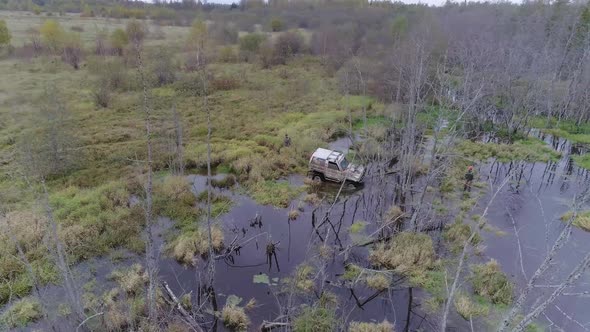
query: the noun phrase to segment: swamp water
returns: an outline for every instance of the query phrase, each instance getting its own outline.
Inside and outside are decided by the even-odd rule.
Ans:
[[[438,315],[428,315],[422,305],[424,294],[421,290],[394,284],[391,290],[379,293],[364,286],[356,286],[352,292],[339,278],[348,262],[367,267],[368,246],[349,247],[354,243],[364,243],[378,227],[377,223],[393,201],[393,179],[372,176],[370,167],[366,183],[360,190],[345,188],[340,194],[336,203],[331,206],[340,188],[337,184],[325,183],[317,194],[326,198],[318,207],[301,201],[304,194],[285,209],[260,205],[248,197],[230,190],[214,190],[231,198],[234,204],[229,212],[220,216],[215,222],[224,228],[226,242],[244,243],[238,252],[216,262],[215,287],[218,309],[222,309],[229,295],[234,295],[242,299],[242,306],[252,298],[256,298],[256,306],[247,312],[251,321],[250,330],[256,330],[263,321],[272,321],[282,314],[277,303],[286,301],[279,291],[286,278],[292,277],[297,267],[304,263],[312,267],[315,272],[325,267],[324,289],[335,294],[339,301],[338,316],[347,316],[349,321],[381,321],[385,318],[396,325],[396,331],[436,330],[438,326]],[[544,136],[546,142],[561,152],[563,157],[556,163],[513,164],[499,163],[485,164],[478,169],[479,181],[492,181],[497,186],[507,175],[512,177],[491,205],[487,218],[491,226],[500,231],[483,233],[485,249],[482,256],[473,258],[470,263],[484,262],[492,258],[497,260],[518,288],[524,284],[523,271],[529,278],[541,262],[544,254],[565,224],[558,218],[569,209],[572,198],[590,185],[590,173],[573,165],[569,156],[582,150],[566,141]],[[553,324],[568,331],[586,331],[590,326],[590,298],[564,295],[555,302],[540,319],[545,326]],[[590,233],[574,228],[571,240],[561,251],[552,270],[552,277],[542,282],[549,287],[536,289],[533,294],[550,294],[553,283],[564,277],[590,248]],[[197,274],[202,273],[205,262],[200,260],[196,267],[185,267],[162,253],[159,265],[159,278],[168,283],[177,296],[193,292],[193,301],[199,285]],[[135,262],[143,262],[141,257],[122,251],[120,260],[114,263],[108,258],[94,259],[76,266],[76,272],[84,282],[96,277],[100,289],[107,290],[115,285],[105,277],[116,267],[128,266]],[[163,249],[165,234],[174,224],[170,219],[158,218],[158,247]],[[469,324],[452,310],[448,330],[457,331],[469,330]],[[49,286],[44,291],[44,302],[51,304],[62,298],[60,286]],[[587,272],[568,293],[584,292],[590,290],[590,278]],[[192,174],[189,178],[196,193],[206,190],[206,177]],[[368,226],[359,234],[350,234],[351,224],[365,220]],[[524,259],[521,267],[511,214],[514,219],[519,236]],[[313,294],[297,295],[295,303],[313,302],[317,297]],[[266,249],[268,242],[276,243],[276,254],[268,263]],[[303,176],[292,176],[284,180],[296,186],[303,184]],[[332,249],[319,259],[319,248],[325,243]],[[289,220],[288,215],[295,208],[301,213],[295,220]],[[338,149],[345,150],[347,142],[337,140]],[[28,326],[27,330],[44,327],[44,322]],[[485,323],[477,322],[476,330],[485,330]],[[218,332],[225,330],[220,321],[217,325]],[[490,194],[478,204],[486,205]]]

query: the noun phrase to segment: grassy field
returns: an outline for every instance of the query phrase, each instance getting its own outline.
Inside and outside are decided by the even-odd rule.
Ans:
[[[56,13],[49,16],[45,13],[38,15],[30,12],[18,11],[0,11],[0,20],[5,20],[12,34],[12,45],[18,47],[30,41],[31,32],[40,27],[44,21],[51,19],[57,21],[67,31],[75,31],[81,29],[80,36],[83,42],[88,46],[93,45],[99,32],[104,31],[111,32],[118,28],[124,29],[129,20],[125,19],[120,19],[96,17],[82,17],[78,14],[69,14],[59,15]],[[157,27],[153,23],[148,23],[149,30],[153,32],[159,29],[163,32],[165,39],[152,40],[148,41],[147,45],[159,45],[183,41],[188,31],[188,27],[167,26]]]

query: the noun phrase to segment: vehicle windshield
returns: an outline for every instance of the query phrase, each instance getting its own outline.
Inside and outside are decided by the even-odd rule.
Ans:
[[[347,169],[349,164],[347,160],[344,157],[340,162],[340,168],[341,166],[342,170],[346,170]]]

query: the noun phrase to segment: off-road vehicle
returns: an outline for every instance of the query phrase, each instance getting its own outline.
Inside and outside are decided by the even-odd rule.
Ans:
[[[309,162],[309,167],[308,176],[312,178],[315,181],[331,181],[340,183],[345,181],[357,186],[362,184],[365,174],[365,168],[362,166],[351,164],[348,162],[342,152],[320,148],[318,148],[312,155]]]

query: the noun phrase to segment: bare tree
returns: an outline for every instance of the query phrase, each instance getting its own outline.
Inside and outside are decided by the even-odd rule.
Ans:
[[[157,277],[157,263],[156,250],[154,242],[154,238],[153,225],[154,221],[153,210],[153,162],[152,131],[152,112],[148,94],[147,80],[145,76],[142,54],[142,46],[140,37],[132,38],[138,62],[137,70],[142,87],[143,99],[143,108],[146,133],[147,157],[146,163],[147,167],[147,180],[145,188],[145,203],[144,207],[146,223],[146,269],[148,276],[148,288],[146,296],[149,319],[151,324],[156,324],[157,320],[157,301],[156,297]],[[143,33],[135,33],[139,36]]]

